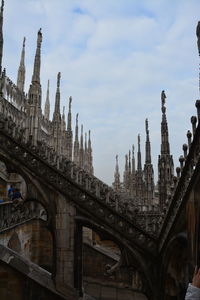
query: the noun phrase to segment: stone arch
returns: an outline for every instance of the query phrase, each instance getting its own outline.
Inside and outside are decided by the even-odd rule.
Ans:
[[[9,248],[16,252],[20,254],[22,250],[21,244],[18,234],[15,232],[14,232],[11,237],[7,245]]]
[[[52,201],[51,202],[49,198],[52,194],[52,190],[51,192],[49,191],[50,187],[46,188],[43,186],[41,184],[37,179],[32,176],[32,174],[17,162],[0,151],[0,161],[1,161],[5,164],[8,171],[9,172],[11,172],[19,174],[24,180],[26,184],[27,188],[27,192],[28,196],[27,196],[26,200],[32,200],[40,202],[45,208],[47,212],[48,216],[49,223],[50,223],[52,214],[54,213],[56,204]]]
[[[186,291],[187,286],[182,283],[188,282],[188,259],[187,255],[188,253],[187,242],[187,238],[186,233],[182,232],[171,238],[166,248],[162,261],[161,279],[162,285],[161,290],[161,296],[163,300],[176,300],[183,299]]]
[[[135,248],[109,230],[110,229],[105,227],[100,226],[96,223],[87,217],[77,216],[76,219],[77,227],[83,226],[91,229],[99,234],[103,234],[108,237],[108,239],[112,240],[115,244],[119,246],[120,250],[125,253],[126,258],[129,259],[129,263],[135,262],[134,263],[135,267],[139,270],[142,275],[142,277],[145,287],[144,295],[150,300],[154,300],[155,299],[154,290],[155,285],[154,280],[154,275],[156,275],[157,274],[152,274],[148,265],[147,266],[147,261],[145,257]],[[151,261],[151,263],[156,263],[152,261]]]

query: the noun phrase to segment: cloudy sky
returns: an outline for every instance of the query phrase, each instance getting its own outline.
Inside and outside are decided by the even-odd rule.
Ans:
[[[172,154],[177,166],[179,157],[182,153],[182,144],[186,142],[186,131],[191,128],[190,117],[196,113],[195,100],[199,98],[198,81],[198,67],[199,61],[196,43],[196,25],[200,17],[200,0],[43,0],[5,0],[4,27],[4,51],[3,64],[7,70],[7,74],[15,83],[18,68],[23,37],[26,36],[26,92],[30,84],[38,29],[42,27],[43,36],[41,76],[43,92],[43,105],[46,97],[47,80],[50,79],[51,113],[54,107],[56,76],[59,70],[62,75],[61,89],[62,95],[61,104],[67,106],[69,95],[73,96],[73,127],[75,123],[75,116],[78,112],[85,131],[91,129],[92,135],[95,175],[110,184],[112,183],[115,164],[115,154],[119,155],[121,178],[124,168],[124,156],[133,145],[137,143],[137,134],[141,133],[141,142],[144,164],[145,126],[145,118],[149,118],[150,135],[155,173],[157,173],[157,159],[160,149],[160,124],[161,120],[160,99],[160,92],[165,89],[167,97],[167,113]]]

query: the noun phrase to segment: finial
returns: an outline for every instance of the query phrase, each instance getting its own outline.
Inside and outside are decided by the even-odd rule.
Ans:
[[[49,89],[50,80],[48,80],[47,88]]]
[[[40,28],[38,32],[38,38],[37,43],[38,47],[41,47],[42,38],[42,34],[41,30],[43,29]]]
[[[57,86],[59,89],[60,85],[61,73],[59,72],[57,76]]]
[[[76,115],[76,124],[78,124],[78,112]]]
[[[166,110],[165,104],[166,100],[166,95],[164,89],[161,93],[162,108],[162,113],[164,114]]]
[[[118,164],[118,155],[116,155],[116,164]]]
[[[65,106],[63,106],[63,117],[65,114]]]
[[[138,146],[140,146],[140,134],[138,134]]]
[[[4,6],[4,0],[2,0],[1,7],[1,14],[3,12]]]
[[[81,125],[81,135],[83,135],[83,125]]]
[[[91,130],[89,130],[89,139],[90,141],[91,131]]]
[[[196,28],[197,42],[198,49],[199,55],[200,57],[200,21],[198,21],[197,28]]]
[[[132,147],[132,152],[134,156],[134,152],[135,148],[133,144]]]
[[[69,100],[69,112],[71,109],[72,97],[70,95]]]
[[[23,48],[25,48],[26,37],[24,37],[23,42]]]
[[[146,117],[145,124],[146,130],[146,134],[149,134],[148,123],[148,119]]]

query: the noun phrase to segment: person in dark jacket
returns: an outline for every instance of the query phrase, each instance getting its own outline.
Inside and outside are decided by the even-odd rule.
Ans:
[[[19,189],[15,189],[13,193],[12,199],[14,203],[15,202],[17,202],[15,201],[19,202],[23,200],[22,196]]]
[[[190,284],[189,284],[185,298],[185,300],[200,300],[200,268],[197,268],[196,266],[195,271],[193,277],[192,283]]]

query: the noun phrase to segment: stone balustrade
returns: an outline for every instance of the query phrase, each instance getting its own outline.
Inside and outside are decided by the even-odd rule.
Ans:
[[[45,210],[40,203],[33,201],[29,201],[22,203],[18,204],[14,204],[11,202],[5,202],[0,204],[0,232],[10,229],[15,226],[23,223],[33,219],[40,219],[44,221],[47,221],[47,214]]]

